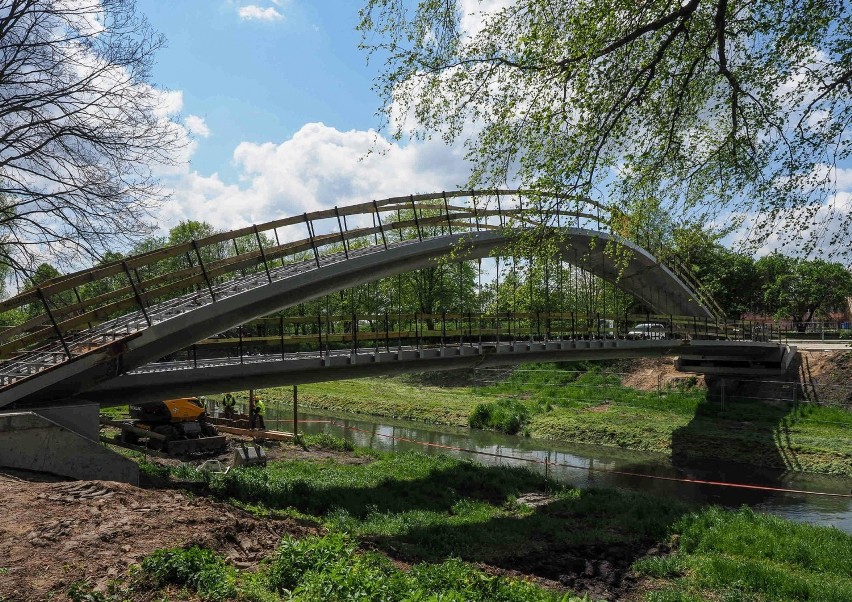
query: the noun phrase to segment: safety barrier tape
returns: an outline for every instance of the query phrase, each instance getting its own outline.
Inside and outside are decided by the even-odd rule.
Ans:
[[[361,432],[373,436],[377,436],[424,446],[500,458],[520,461],[543,465],[569,468],[591,472],[599,472],[650,479],[722,487],[774,492],[844,498],[852,498],[852,494],[812,491],[750,484],[667,476],[655,475],[610,469],[576,465],[566,463],[552,462],[535,458],[528,458],[453,446],[419,441],[414,439],[378,433],[355,427],[340,424],[332,420],[327,422],[342,429]]]

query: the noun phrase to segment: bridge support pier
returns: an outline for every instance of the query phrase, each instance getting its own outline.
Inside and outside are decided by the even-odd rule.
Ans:
[[[80,404],[78,400],[74,405],[48,407],[25,411],[12,411],[0,413],[0,466],[15,469],[50,473],[60,476],[86,480],[110,480],[139,485],[139,470],[136,463],[110,450],[99,442],[99,405],[92,403]]]

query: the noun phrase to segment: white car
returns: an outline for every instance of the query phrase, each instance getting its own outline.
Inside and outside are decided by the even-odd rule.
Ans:
[[[647,339],[656,340],[667,339],[668,337],[667,327],[663,324],[657,323],[644,323],[635,325],[627,334],[627,339]]]

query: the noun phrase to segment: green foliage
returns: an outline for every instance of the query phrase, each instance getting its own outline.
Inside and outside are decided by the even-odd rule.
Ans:
[[[669,579],[681,576],[685,572],[686,564],[681,556],[677,554],[673,554],[668,556],[650,556],[644,557],[633,564],[633,569],[638,572],[652,577]]]
[[[169,478],[172,472],[168,466],[147,460],[143,458],[138,461],[140,472],[148,476],[160,478]]]
[[[290,600],[307,602],[317,600],[339,601],[360,600],[390,601],[395,600],[417,601],[436,600],[481,602],[548,601],[579,602],[579,598],[558,595],[526,582],[488,575],[457,559],[452,559],[439,564],[417,564],[407,574],[396,569],[385,556],[370,552],[364,553],[357,552],[357,546],[348,538],[333,534],[322,537],[311,537],[301,540],[285,538],[267,570],[270,587],[290,595]]]
[[[267,570],[269,583],[271,587],[280,591],[288,591],[294,589],[302,580],[306,572],[313,571],[319,571],[337,561],[351,558],[357,546],[350,538],[340,534],[332,534],[325,537],[317,538],[313,537],[298,539],[288,536],[283,539]]]
[[[143,560],[141,566],[143,573],[149,577],[154,585],[158,587],[170,583],[186,586],[196,591],[203,600],[212,601],[227,600],[236,596],[236,571],[220,556],[211,550],[193,546],[188,548],[179,548],[158,550]]]
[[[781,317],[789,317],[797,322],[812,321],[819,310],[824,313],[845,309],[846,298],[852,294],[852,275],[842,264],[827,262],[819,259],[809,260],[796,259],[777,254],[772,254],[758,260],[755,265],[761,282],[765,283],[761,291],[766,312]]]
[[[638,572],[660,579],[674,580],[672,585],[648,598],[656,602],[705,599],[695,596],[695,592],[716,592],[716,598],[724,600],[818,600],[831,602],[851,599],[852,593],[852,579],[849,572],[852,561],[852,537],[836,529],[789,522],[770,515],[756,513],[747,507],[733,513],[713,506],[698,512],[686,515],[674,523],[671,531],[679,534],[679,551],[671,556],[644,558],[636,562],[633,567]]]
[[[354,445],[345,438],[335,436],[325,433],[301,435],[300,440],[306,447],[320,449],[339,451],[354,451]]]
[[[361,14],[362,46],[383,61],[376,85],[391,133],[398,138],[440,136],[449,142],[463,137],[474,165],[473,183],[495,184],[513,180],[579,197],[597,195],[606,203],[625,207],[649,198],[660,198],[662,210],[678,219],[730,221],[735,215],[750,215],[751,241],[762,242],[772,236],[811,248],[825,237],[824,219],[818,212],[837,182],[832,167],[850,153],[849,118],[852,109],[846,93],[852,44],[845,32],[852,19],[845,3],[754,2],[670,2],[518,0],[498,8],[477,10],[475,19],[462,1],[363,0]],[[828,242],[833,246],[849,232],[849,220],[841,216],[840,234]],[[471,123],[476,123],[476,137],[468,139]]]
[[[91,584],[83,580],[79,580],[72,583],[66,592],[69,598],[73,602],[109,602],[110,599],[103,593],[95,590]]]
[[[471,413],[469,425],[474,428],[497,430],[509,434],[518,434],[526,425],[531,413],[528,407],[522,402],[515,399],[505,398],[492,402],[478,404]]]

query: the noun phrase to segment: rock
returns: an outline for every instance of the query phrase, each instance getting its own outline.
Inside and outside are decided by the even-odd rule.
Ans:
[[[576,575],[564,574],[560,575],[558,580],[560,584],[564,586],[569,587],[573,586],[576,580]]]

